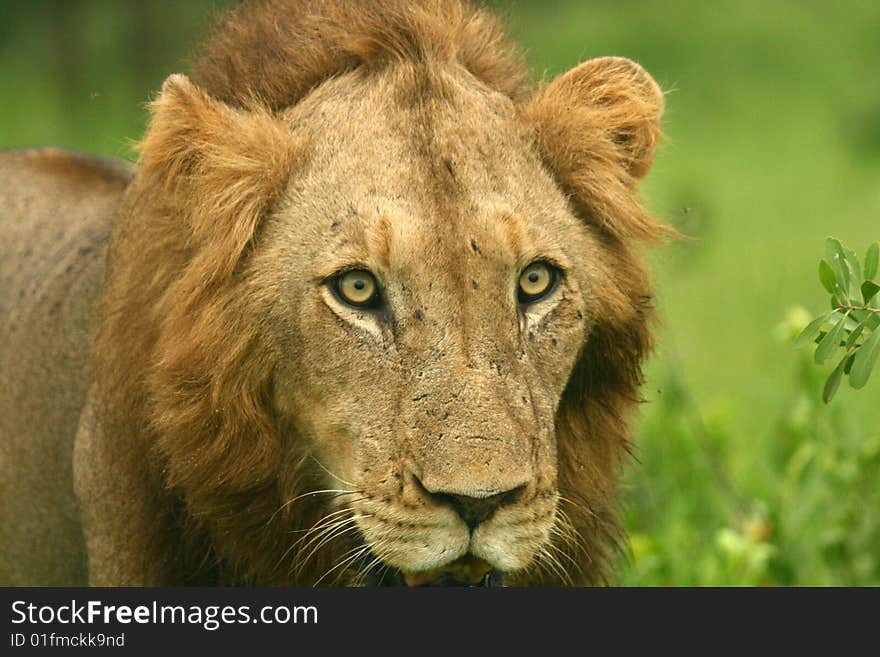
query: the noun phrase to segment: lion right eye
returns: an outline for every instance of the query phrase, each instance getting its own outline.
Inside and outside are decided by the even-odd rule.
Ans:
[[[368,271],[360,269],[355,269],[338,274],[332,279],[331,287],[339,300],[347,305],[360,309],[367,308],[375,308],[380,305],[381,297],[378,284],[374,276]]]
[[[533,303],[548,295],[553,289],[558,277],[557,270],[548,263],[543,261],[536,261],[525,268],[520,275],[518,283],[518,298],[521,304]]]

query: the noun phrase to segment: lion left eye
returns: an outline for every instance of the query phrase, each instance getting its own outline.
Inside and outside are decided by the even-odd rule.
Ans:
[[[378,306],[381,299],[378,285],[374,276],[366,270],[350,270],[335,277],[333,287],[336,294],[345,304],[358,308],[370,308]]]
[[[533,303],[546,296],[553,290],[557,279],[557,270],[547,262],[539,261],[531,264],[521,272],[518,283],[518,296],[519,302],[524,304]]]

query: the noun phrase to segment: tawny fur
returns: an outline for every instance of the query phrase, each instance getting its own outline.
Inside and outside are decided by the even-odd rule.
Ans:
[[[231,105],[239,105],[256,96],[271,109],[278,110],[295,104],[313,88],[332,76],[355,69],[368,69],[392,62],[430,61],[462,67],[489,86],[516,99],[523,99],[529,93],[528,74],[521,57],[507,38],[499,21],[493,15],[455,0],[425,0],[416,3],[403,0],[352,0],[345,2],[326,0],[273,0],[261,5],[250,1],[221,19],[222,27],[207,42],[194,68],[196,81],[211,95]]]
[[[479,481],[515,482],[523,461],[533,469],[522,502],[506,516],[537,527],[529,545],[557,556],[543,562],[520,546],[510,584],[600,584],[621,533],[615,510],[616,480],[628,449],[630,416],[638,400],[642,361],[650,349],[651,288],[633,240],[652,241],[668,232],[643,207],[634,188],[653,160],[664,98],[655,83],[637,64],[618,58],[592,59],[539,89],[528,84],[526,69],[493,17],[453,0],[353,2],[276,0],[246,5],[222,19],[195,66],[195,85],[182,75],[170,77],[154,104],[136,175],[115,214],[94,356],[95,387],[77,439],[78,486],[93,584],[227,583],[268,584],[359,583],[358,561],[333,571],[359,543],[355,531],[304,544],[296,538],[330,514],[360,516],[358,530],[384,560],[430,567],[395,551],[388,527],[374,526],[383,513],[397,523],[401,544],[409,544],[421,516],[451,520],[412,486],[411,476],[460,488]],[[416,272],[409,288],[388,286],[397,310],[391,338],[374,322],[319,300],[316,282],[334,272],[329,261],[312,266],[297,247],[339,258],[362,242],[363,259],[376,257],[377,269]],[[547,251],[566,263],[568,276],[547,315],[523,321],[522,334],[504,333],[508,272],[501,260]],[[472,435],[487,441],[487,470],[456,446]],[[325,414],[323,407],[363,412],[344,400],[363,390],[365,415]],[[425,246],[425,252],[401,253],[404,238]],[[111,470],[129,488],[115,491],[106,479]],[[504,532],[498,528],[482,549],[490,554]],[[314,493],[352,486],[352,496]],[[362,428],[362,435],[345,435],[345,423]],[[287,269],[307,271],[309,278],[292,278]],[[452,441],[449,427],[467,429]],[[496,440],[493,427],[510,428]]]

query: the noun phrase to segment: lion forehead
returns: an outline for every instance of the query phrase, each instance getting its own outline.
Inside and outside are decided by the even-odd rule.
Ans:
[[[351,245],[351,240],[376,240],[380,249],[390,241],[423,241],[429,250],[435,241],[463,240],[471,228],[500,233],[512,230],[508,217],[517,217],[551,237],[574,233],[582,240],[583,230],[533,145],[531,130],[508,99],[468,76],[443,70],[418,70],[400,64],[364,80],[355,73],[329,81],[284,115],[292,129],[308,134],[312,153],[308,166],[290,179],[287,197],[278,215],[289,220],[291,229],[311,243],[330,242],[334,250]],[[390,228],[379,231],[384,221]],[[431,82],[415,85],[426,78]]]

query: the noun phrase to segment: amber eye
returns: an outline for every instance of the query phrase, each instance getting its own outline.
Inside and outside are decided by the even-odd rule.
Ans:
[[[360,308],[374,306],[378,304],[380,297],[378,291],[378,286],[374,277],[370,272],[363,270],[351,270],[338,275],[335,280],[335,289],[339,298],[347,304]]]
[[[556,270],[552,266],[545,262],[539,261],[531,264],[523,270],[519,278],[518,287],[518,296],[520,303],[532,303],[547,295],[553,289],[556,278]]]

